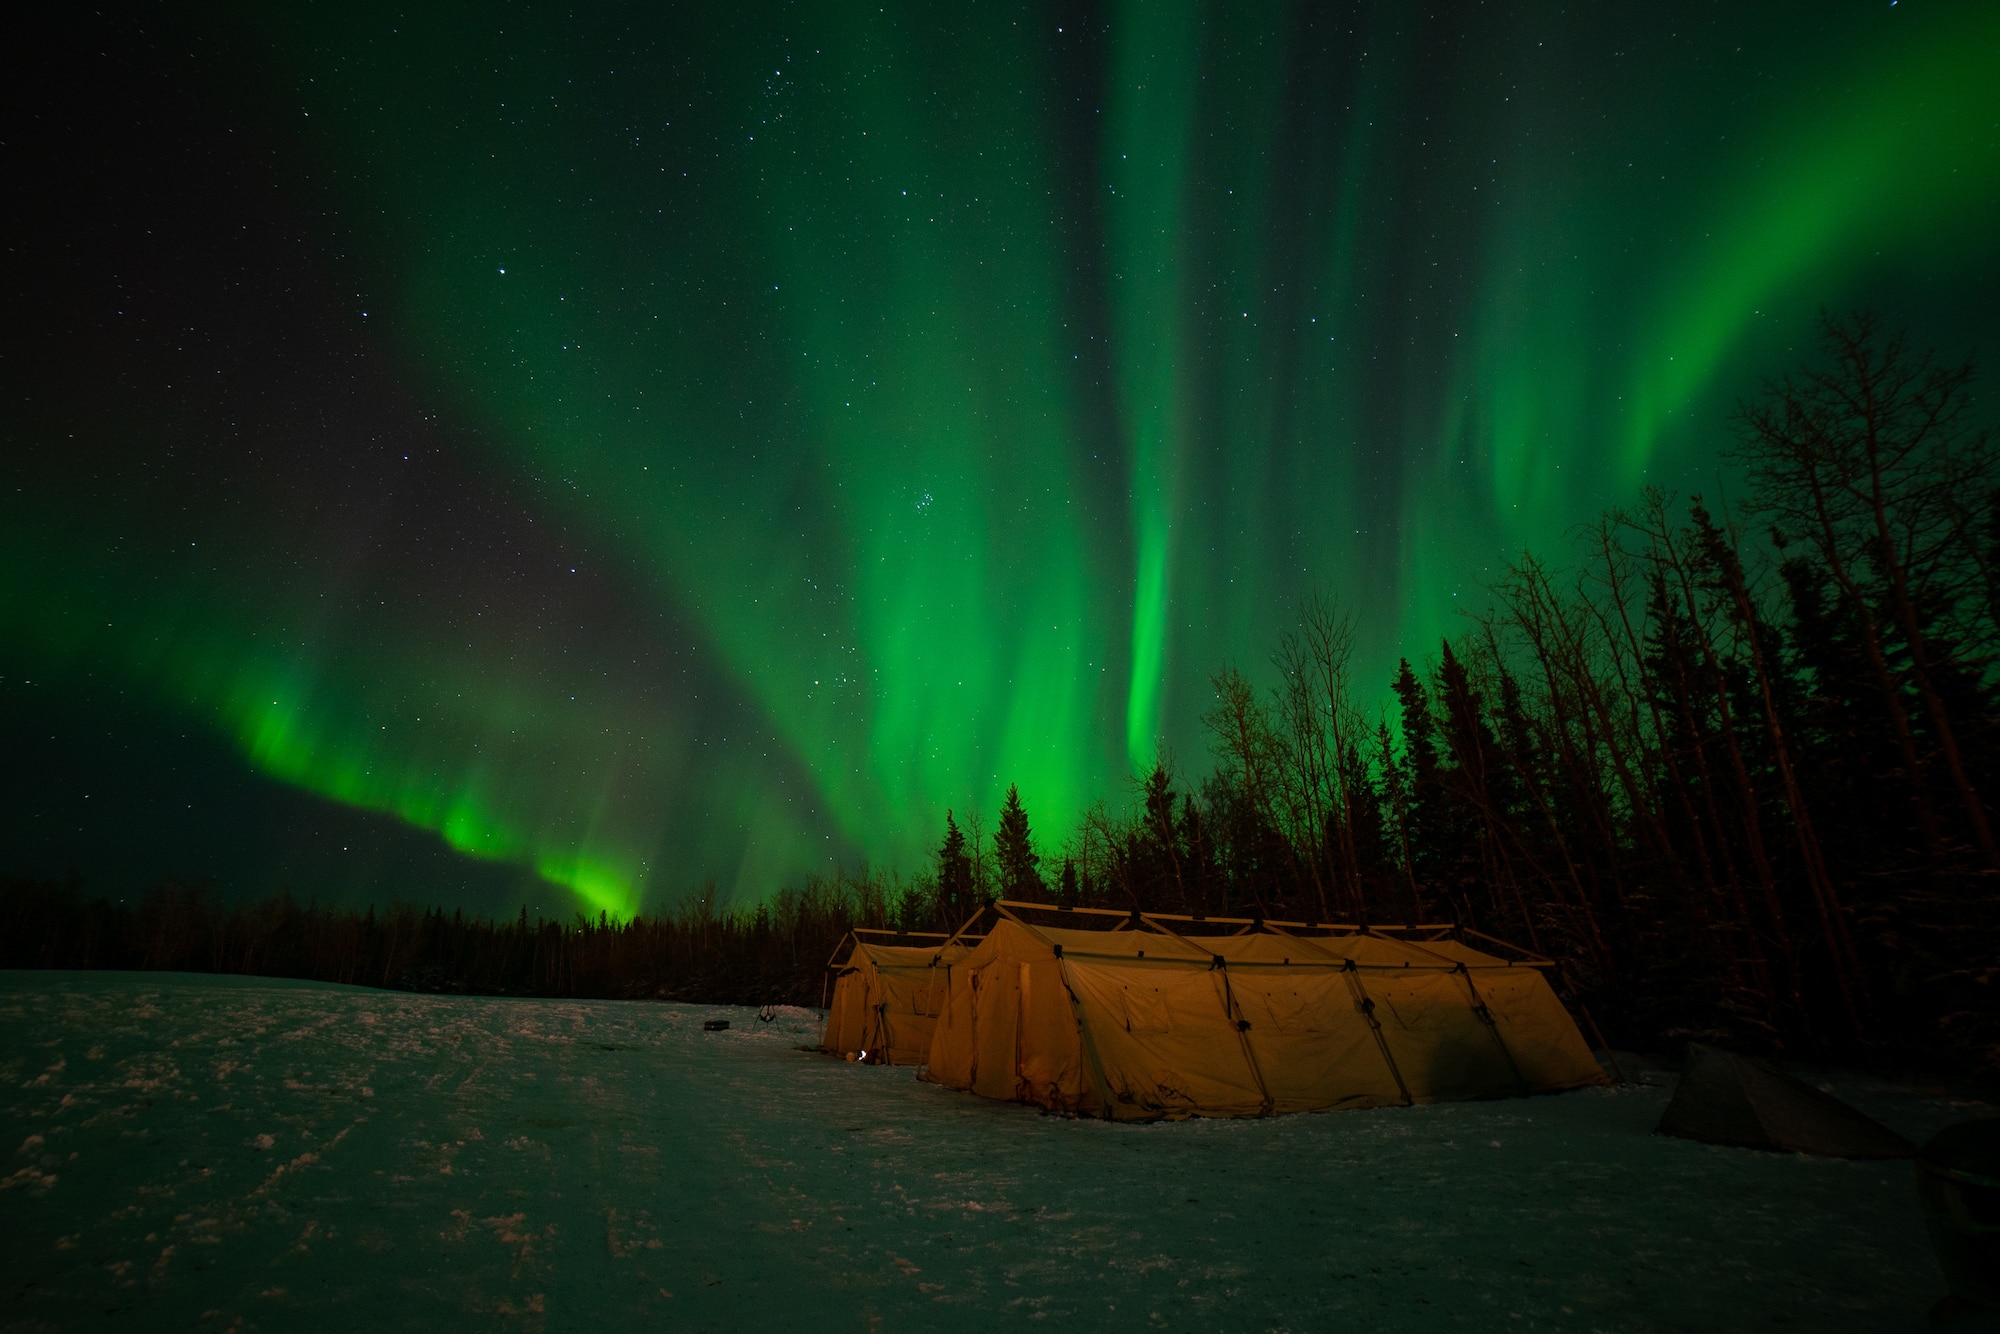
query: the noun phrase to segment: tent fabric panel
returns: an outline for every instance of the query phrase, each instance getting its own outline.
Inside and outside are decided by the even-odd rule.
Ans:
[[[1184,942],[1177,937],[1146,928],[1105,931],[1097,931],[1055,927],[1037,928],[1038,935],[1046,939],[1047,945],[1013,923],[1006,923],[1012,932],[1031,941],[1037,952],[1047,954],[1051,945],[1060,945],[1066,954],[1077,953],[1093,956],[1135,957],[1142,953],[1148,958],[1171,958],[1206,961],[1213,951],[1205,949],[1206,941]]]
[[[953,956],[946,952],[938,969],[941,991],[925,1077],[948,1087],[977,1092],[984,1096],[1011,1099],[1014,1093],[1012,1076],[999,1073],[1016,1069],[1012,1013],[1015,1004],[994,992],[1006,990],[1003,975],[1008,966],[1016,967],[1028,953],[1052,958],[1046,946],[1027,947],[1033,939],[1020,926],[1002,919],[979,943]]]
[[[901,966],[883,966],[876,969],[883,992],[883,1000],[893,1008],[906,1013],[936,1014],[942,1001],[942,978],[946,969],[925,964],[917,967]]]
[[[891,1064],[921,1064],[928,1058],[942,993],[942,969],[931,966],[929,952],[921,966],[877,966],[873,999],[875,1019],[871,1036]]]
[[[1092,1079],[1084,1064],[1079,1023],[1060,962],[1052,957],[1018,963],[1019,1031],[1016,1099],[1054,1111],[1088,1115],[1101,1110]]]
[[[1323,966],[1335,966],[1349,959],[1362,964],[1399,967],[1409,962],[1435,962],[1413,951],[1401,951],[1379,938],[1359,935],[1309,936],[1260,934],[1225,939],[1216,942],[1224,947],[1218,949],[1231,963],[1282,964],[1314,963]]]
[[[1013,1100],[1017,1091],[1019,1055],[1018,1021],[1019,999],[1018,975],[1019,961],[1002,954],[968,970],[967,982],[974,995],[972,1034],[972,1091],[986,1097],[1001,1100]]]
[[[972,1087],[974,1003],[977,998],[968,983],[966,966],[945,970],[945,997],[939,1018],[935,1022],[925,1075],[929,1080],[952,1088],[969,1091]]]
[[[1525,1092],[1502,1043],[1476,1012],[1463,978],[1456,973],[1410,970],[1406,972],[1368,972],[1359,975],[1390,1052],[1414,1102],[1428,1102],[1510,1096]]]
[[[1489,1010],[1524,1081],[1533,1092],[1549,1092],[1608,1083],[1608,1079],[1590,1051],[1576,1025],[1540,970],[1532,968],[1506,968],[1474,971],[1470,980]]]
[[[967,953],[963,948],[893,946],[856,941],[844,969],[837,975],[822,1046],[826,1050],[844,1053],[869,1052],[870,1059],[898,1065],[923,1063],[929,1055],[937,1013],[944,994],[941,963]]]
[[[933,960],[944,956],[946,961],[954,954],[963,956],[964,947],[954,944],[948,951],[942,947],[895,946],[860,942],[855,947],[854,956],[864,955],[878,968],[902,967],[909,968],[928,968]]]
[[[1355,998],[1346,974],[1325,969],[1256,969],[1232,973],[1230,983],[1237,1009],[1251,1027],[1245,1032],[1275,1113],[1401,1104],[1403,1094]]]
[[[821,1045],[824,1050],[840,1054],[857,1051],[864,1046],[865,1033],[867,978],[860,969],[843,970],[836,976]]]
[[[1221,954],[1232,964],[1249,963],[1283,966],[1287,963],[1317,964],[1324,968],[1336,962],[1333,956],[1345,958],[1338,948],[1343,938],[1305,938],[1254,934],[1240,937],[1224,937],[1196,942],[1205,946],[1214,945],[1212,953]]]
[[[936,963],[967,952],[962,948],[887,946],[857,939],[844,967],[836,975],[821,1044],[824,1050],[843,1054],[868,1052],[871,1058],[894,1064],[922,1064],[929,1055],[936,1015],[944,993]]]
[[[1193,1115],[1252,1116],[1265,1112],[1265,1097],[1225,1002],[1225,972],[1180,964],[1157,967],[1072,959],[1065,955],[1062,971],[1095,1056],[1104,1107],[1114,1119],[1178,1119]]]
[[[920,1065],[928,1059],[937,1020],[934,1016],[914,1015],[896,1015],[885,1013],[879,1016],[877,1047],[870,1050],[880,1050],[884,1063],[895,1065]]]
[[[1083,1056],[1076,1016],[1054,951],[1018,926],[1003,921],[955,967],[939,969],[939,1017],[935,1022],[926,1077],[935,1082],[1002,1100],[1021,1101],[1057,1111],[1096,1115],[1100,1107]]]

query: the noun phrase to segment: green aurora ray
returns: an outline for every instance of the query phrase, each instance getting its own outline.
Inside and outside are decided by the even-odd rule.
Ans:
[[[163,519],[141,498],[110,503],[33,419],[12,429],[44,445],[0,525],[0,643],[16,671],[141,698],[152,711],[226,738],[246,763],[286,783],[432,831],[460,852],[529,866],[591,909],[623,916],[709,878],[746,897],[835,860],[916,868],[950,807],[991,810],[1014,781],[1048,840],[1166,747],[1198,770],[1208,674],[1229,661],[1256,668],[1306,591],[1324,586],[1359,616],[1363,669],[1385,682],[1398,654],[1424,658],[1505,558],[1657,483],[1707,486],[1732,402],[1798,358],[1816,308],[1875,302],[1954,354],[1989,332],[2000,251],[2000,10],[1984,3],[1631,8],[1581,17],[1535,3],[1416,22],[1395,5],[1273,7],[1169,2],[1075,16],[983,6],[789,7],[697,14],[353,5],[248,13],[212,26],[260,72],[215,94],[274,143],[282,179],[321,202],[322,245],[374,353],[449,430],[453,457],[571,551],[591,594],[528,614],[504,586],[433,577],[420,550],[357,567],[338,515],[310,525],[233,501],[228,524]],[[198,450],[230,403],[178,422],[169,402],[138,399],[87,429]],[[661,644],[690,661],[699,687],[660,684]]]

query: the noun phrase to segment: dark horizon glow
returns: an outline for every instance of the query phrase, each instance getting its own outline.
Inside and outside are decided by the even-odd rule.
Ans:
[[[1403,6],[791,9],[703,14],[370,6],[82,21],[11,94],[14,125],[5,435],[18,480],[0,491],[0,718],[90,775],[145,750],[378,814],[478,860],[531,872],[589,910],[624,915],[708,881],[744,898],[833,863],[917,867],[951,807],[992,812],[1011,781],[1048,841],[1165,747],[1199,770],[1208,674],[1230,662],[1257,670],[1305,594],[1324,587],[1358,617],[1363,678],[1386,684],[1397,657],[1427,658],[1506,560],[1654,484],[1712,490],[1732,404],[1809,351],[1815,311],[1874,305],[1949,356],[1991,351],[2000,276],[2000,9],[1974,4],[1644,7],[1580,16],[1530,2],[1415,20]],[[159,838],[93,814],[72,784],[16,773],[5,870],[148,864]],[[367,893],[303,833],[284,874],[341,893]],[[446,892],[496,912],[550,898],[518,878]],[[246,890],[274,874],[263,851],[229,865]],[[227,838],[226,801],[188,827]],[[128,719],[102,738],[76,719]]]

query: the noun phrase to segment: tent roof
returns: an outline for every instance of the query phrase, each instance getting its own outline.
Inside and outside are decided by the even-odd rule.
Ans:
[[[867,939],[858,933],[850,933],[852,944],[844,958],[837,949],[832,968],[871,966],[877,968],[927,968],[936,960],[949,964],[964,956],[978,943],[978,937],[939,938],[936,942],[919,945],[903,945],[883,943]]]
[[[1315,934],[1306,929],[1289,931],[1269,925],[1224,935],[1189,935],[1179,929],[1189,923],[1145,914],[1112,930],[1093,930],[1026,922],[1011,910],[1041,906],[1004,903],[990,934],[1017,933],[1049,953],[1058,945],[1064,954],[1083,957],[1144,959],[1209,964],[1218,955],[1231,966],[1345,967],[1350,961],[1358,968],[1454,969],[1461,963],[1474,968],[1510,967],[1510,961],[1455,941],[1414,939],[1355,931]]]
[[[865,955],[878,964],[919,964],[926,965],[939,956],[942,950],[940,945],[902,946],[858,941],[854,953],[858,955]],[[955,945],[950,948],[953,953],[961,952],[962,947]]]

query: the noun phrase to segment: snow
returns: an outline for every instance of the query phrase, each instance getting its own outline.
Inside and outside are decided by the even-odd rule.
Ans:
[[[818,1031],[814,1012],[789,1008],[767,1025],[751,1009],[427,996],[264,980],[177,974],[0,973],[0,1270],[4,1329],[143,1327],[206,1329],[1015,1329],[1047,1324],[1130,1330],[1700,1330],[1917,1330],[1944,1287],[1921,1227],[1909,1163],[1858,1163],[1710,1147],[1651,1135],[1671,1079],[1536,1099],[1235,1121],[1130,1126],[1055,1118],[917,1082],[909,1069],[861,1066],[798,1050]],[[1913,1139],[1992,1109],[1941,1095],[1848,1079],[1834,1090]]]

